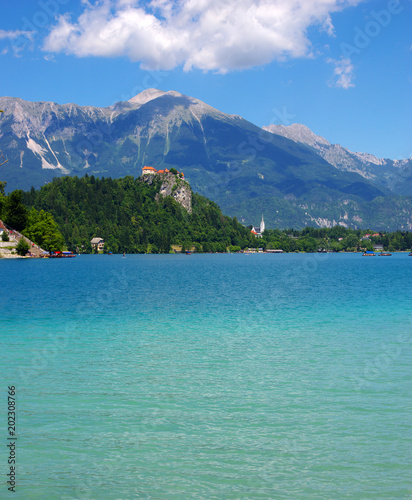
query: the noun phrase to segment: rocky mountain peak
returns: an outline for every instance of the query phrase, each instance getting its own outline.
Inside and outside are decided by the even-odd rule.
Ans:
[[[141,105],[145,104],[150,101],[165,94],[166,94],[166,92],[153,88],[149,88],[140,93],[128,100],[129,103]]]
[[[295,123],[289,126],[279,125],[274,125],[272,124],[262,128],[268,131],[282,136],[292,140],[296,142],[300,142],[311,146],[320,145],[330,145],[330,143],[324,138],[315,134],[306,126],[302,124]]]
[[[127,101],[116,103],[116,105],[111,107],[113,111],[123,113],[129,111],[131,109],[142,106],[161,97],[168,98],[167,108],[172,109],[173,106],[178,115],[182,113],[182,107],[186,109],[187,113],[187,117],[195,118],[197,120],[201,119],[204,115],[212,115],[226,120],[241,119],[240,117],[233,115],[227,115],[198,99],[185,95],[173,90],[167,91],[163,91],[151,88],[140,93]]]

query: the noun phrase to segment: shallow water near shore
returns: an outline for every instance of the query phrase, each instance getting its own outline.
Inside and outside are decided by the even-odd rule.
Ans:
[[[0,411],[3,438],[1,498],[10,496],[4,475],[7,470],[7,387],[13,385],[17,392],[17,489],[14,499],[323,499],[412,498],[411,366],[412,356],[412,258],[403,252],[384,258],[363,259],[360,254],[213,255],[103,255],[51,260],[0,260],[1,364],[3,401]]]

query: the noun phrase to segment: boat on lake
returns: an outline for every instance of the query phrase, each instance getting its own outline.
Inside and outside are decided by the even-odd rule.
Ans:
[[[63,251],[62,253],[62,257],[65,258],[72,258],[76,256],[73,252],[69,251]]]
[[[66,251],[60,252],[62,251],[58,251],[54,252],[51,252],[47,255],[43,255],[47,258],[70,258],[77,257],[75,256],[77,255],[70,251]]]
[[[364,256],[375,256],[376,254],[372,251],[366,251],[361,255]]]
[[[377,255],[379,256],[391,256],[392,254],[388,252],[382,252]]]

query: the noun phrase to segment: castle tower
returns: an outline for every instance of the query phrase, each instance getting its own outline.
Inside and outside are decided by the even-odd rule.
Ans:
[[[262,219],[260,225],[260,233],[262,234],[265,230],[265,224],[263,216],[263,212],[262,215]]]

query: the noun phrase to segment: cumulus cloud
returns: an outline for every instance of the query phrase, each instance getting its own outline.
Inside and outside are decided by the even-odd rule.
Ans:
[[[311,55],[311,44],[307,35],[307,29],[314,26],[333,35],[332,13],[357,4],[363,0],[153,0],[146,2],[135,0],[102,0],[95,3],[85,0],[83,13],[73,21],[69,15],[61,16],[46,39],[43,49],[49,52],[63,52],[81,57],[88,56],[114,57],[125,56],[134,61],[139,61],[143,69],[159,69],[168,70],[180,66],[187,70],[194,68],[223,72],[266,64],[276,59],[304,57]]]
[[[327,62],[335,66],[334,71],[334,79],[330,82],[330,86],[334,86],[346,89],[356,86],[352,83],[353,79],[354,66],[349,58],[342,57],[338,60],[328,58]]]

